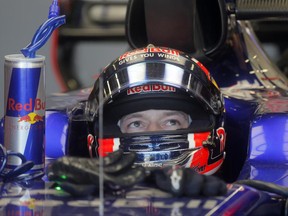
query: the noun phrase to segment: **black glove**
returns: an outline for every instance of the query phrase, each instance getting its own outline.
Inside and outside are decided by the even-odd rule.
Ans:
[[[222,180],[217,177],[213,176],[208,176],[200,174],[190,168],[178,167],[171,166],[173,167],[167,167],[160,169],[158,169],[151,171],[151,176],[149,177],[149,181],[155,184],[160,189],[179,197],[182,196],[217,196],[226,194],[227,190],[226,183]]]
[[[64,190],[76,196],[96,194],[99,190],[99,177],[100,173],[99,160],[97,159],[74,157],[65,156],[58,159],[49,166],[48,165],[47,174],[49,180],[57,182],[61,187]],[[108,191],[125,189],[131,187],[145,178],[145,171],[143,167],[133,167],[136,154],[124,154],[120,149],[119,151],[114,152],[103,158],[103,170],[104,190]]]

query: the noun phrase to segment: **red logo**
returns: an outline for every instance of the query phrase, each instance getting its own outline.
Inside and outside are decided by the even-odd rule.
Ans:
[[[31,121],[31,117],[29,115],[25,115],[25,116],[20,117],[18,121],[19,122],[30,122]]]
[[[224,128],[222,127],[221,127],[216,130],[216,131],[218,138],[219,136],[220,144],[220,151],[223,152],[225,148],[226,137],[226,133]]]
[[[40,110],[45,110],[45,102],[43,102],[40,98],[36,98],[33,102],[33,100],[31,97],[28,102],[28,103],[23,104],[19,102],[17,104],[15,100],[16,99],[10,98],[8,100],[8,105],[7,109],[9,110],[16,111],[20,111],[24,110],[28,112],[29,111],[33,112],[33,106],[34,104],[34,109],[35,111]]]
[[[143,92],[172,92],[176,92],[176,88],[171,86],[158,84],[153,84],[149,85],[144,85],[133,87],[127,90],[127,95],[130,95]]]
[[[92,158],[93,157],[92,146],[94,142],[94,136],[92,134],[88,134],[87,139],[87,145],[89,152],[89,156]]]

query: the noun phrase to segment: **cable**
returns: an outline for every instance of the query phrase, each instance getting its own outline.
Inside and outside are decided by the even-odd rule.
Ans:
[[[277,194],[282,196],[286,198],[288,197],[288,188],[286,187],[281,186],[273,183],[266,182],[258,180],[239,180],[234,183],[236,184],[240,184],[249,186],[254,188],[260,190],[268,192]]]
[[[5,182],[26,181],[35,179],[43,176],[45,172],[39,171],[32,173],[26,173],[29,171],[33,168],[35,162],[31,161],[27,161],[24,155],[18,152],[11,151],[9,150],[7,151],[5,147],[0,144],[0,160],[1,164],[0,169],[0,180],[4,182]],[[21,160],[21,164],[12,169],[7,169],[7,164],[9,156],[10,157],[16,157],[20,159]]]

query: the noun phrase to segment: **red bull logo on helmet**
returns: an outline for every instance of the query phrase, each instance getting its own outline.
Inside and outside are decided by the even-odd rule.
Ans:
[[[130,95],[138,93],[155,92],[176,92],[176,88],[171,86],[158,84],[152,84],[150,85],[142,85],[134,87],[131,88],[127,90],[127,95]]]

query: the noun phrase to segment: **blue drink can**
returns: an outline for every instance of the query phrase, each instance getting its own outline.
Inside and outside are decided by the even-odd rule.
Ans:
[[[5,106],[4,133],[4,145],[7,150],[18,152],[24,155],[26,159],[34,162],[34,166],[31,171],[44,171],[45,155],[45,56],[38,55],[34,58],[26,58],[21,54],[13,54],[5,56],[4,71],[4,102]],[[6,169],[13,169],[21,163],[20,159],[16,157],[10,157],[8,160]]]

